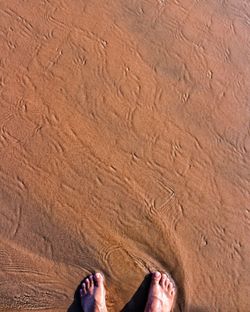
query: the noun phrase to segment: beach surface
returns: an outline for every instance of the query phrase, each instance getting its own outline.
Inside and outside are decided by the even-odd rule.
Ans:
[[[146,299],[147,283],[143,284],[144,293],[135,293],[147,274],[155,270],[168,271],[176,281],[179,290],[175,311],[206,312],[250,312],[249,297],[250,231],[250,2],[245,0],[208,1],[188,0],[119,0],[115,1],[53,0],[0,0],[0,311],[47,311],[79,311],[78,287],[83,278],[91,272],[101,271],[105,274],[109,311],[133,311],[139,312]]]

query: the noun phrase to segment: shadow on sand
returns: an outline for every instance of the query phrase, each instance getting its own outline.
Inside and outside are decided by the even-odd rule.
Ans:
[[[68,312],[82,312],[81,304],[80,299],[80,288],[84,279],[83,279],[78,286],[74,294],[74,299],[72,303],[69,307],[67,311]]]

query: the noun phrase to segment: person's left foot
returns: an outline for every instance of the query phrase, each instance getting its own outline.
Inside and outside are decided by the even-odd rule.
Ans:
[[[81,305],[84,312],[107,312],[107,309],[105,299],[105,294],[104,279],[101,273],[96,273],[96,274],[88,276],[83,282],[80,291]]]

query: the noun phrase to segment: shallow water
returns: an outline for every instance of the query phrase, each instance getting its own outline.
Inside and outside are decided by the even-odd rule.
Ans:
[[[156,269],[170,271],[180,288],[176,311],[250,311],[246,287],[249,282],[249,245],[250,211],[249,207],[250,193],[250,108],[249,104],[250,76],[250,4],[246,1],[229,0],[225,1],[145,1],[89,1],[65,0],[23,1],[0,1],[0,149],[0,310],[38,310],[65,311],[71,306],[79,282],[91,271],[100,270],[105,273],[108,290],[108,305],[111,311],[118,311],[129,301],[148,272]]]

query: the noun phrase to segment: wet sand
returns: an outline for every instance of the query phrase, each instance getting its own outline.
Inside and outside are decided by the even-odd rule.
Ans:
[[[250,52],[250,5],[248,1],[231,0],[225,1],[163,1],[140,1],[19,0],[1,1],[0,6],[0,274],[0,311],[67,311],[73,301],[77,287],[84,276],[95,270],[104,272],[108,288],[108,305],[111,311],[118,311],[131,299],[146,274],[156,269],[169,271],[177,281],[179,292],[177,311],[250,311],[247,289],[249,282],[249,271],[250,187]]]

